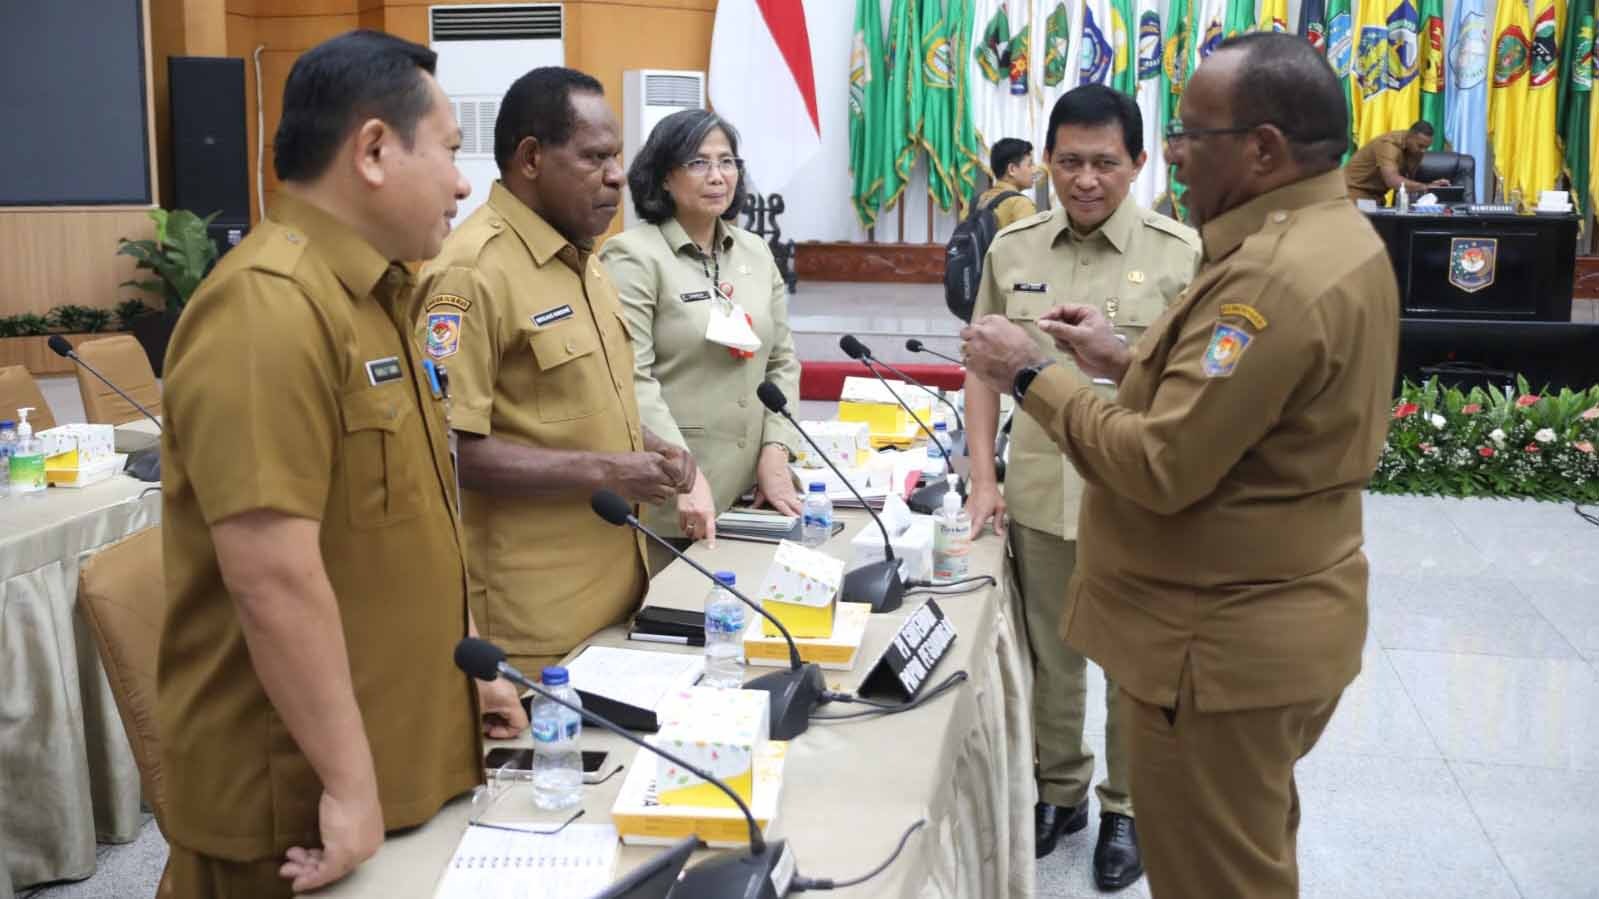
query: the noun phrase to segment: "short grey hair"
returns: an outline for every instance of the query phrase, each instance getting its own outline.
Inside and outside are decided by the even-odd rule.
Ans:
[[[700,147],[711,132],[719,129],[724,132],[734,155],[738,154],[739,134],[732,125],[714,112],[701,109],[690,109],[671,114],[657,124],[636,157],[631,161],[628,172],[628,184],[635,209],[640,217],[651,224],[660,224],[675,216],[675,202],[664,185],[671,170],[696,158]],[[732,221],[741,213],[747,194],[746,177],[741,171],[729,208],[721,215],[724,220]]]

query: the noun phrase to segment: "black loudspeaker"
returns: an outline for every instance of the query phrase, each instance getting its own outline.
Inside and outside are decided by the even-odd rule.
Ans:
[[[242,58],[173,57],[169,58],[169,91],[173,174],[172,201],[175,208],[190,210],[203,217],[217,211],[212,233],[246,229],[250,220],[249,171],[245,106],[245,70]]]

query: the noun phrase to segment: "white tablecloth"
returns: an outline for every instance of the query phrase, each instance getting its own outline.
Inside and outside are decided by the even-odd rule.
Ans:
[[[137,771],[98,654],[83,617],[74,613],[81,559],[100,548],[160,521],[159,489],[140,497],[151,486],[120,475],[85,489],[50,488],[43,499],[0,499],[0,860],[14,889],[49,880],[82,878],[94,873],[96,841],[124,842],[134,838],[140,824],[140,789]],[[8,884],[0,881],[0,897]]]
[[[1034,886],[1032,811],[1034,795],[1028,671],[1017,617],[1009,605],[1002,577],[1001,587],[938,601],[957,631],[957,641],[929,679],[931,684],[964,667],[970,681],[914,712],[863,721],[817,723],[790,744],[779,811],[769,835],[791,841],[802,875],[842,879],[860,875],[887,857],[907,825],[924,816],[929,822],[890,869],[866,884],[836,892],[842,896],[917,899],[998,899],[1033,896]],[[430,897],[471,813],[464,797],[412,833],[390,837],[378,855],[328,895],[358,897]],[[774,547],[723,540],[713,552],[698,546],[691,553],[709,568],[734,570],[741,585],[759,584]],[[827,672],[832,688],[853,690],[905,618],[924,600],[914,597],[898,612],[874,616],[854,671]],[[653,581],[649,603],[700,609],[707,586],[702,576],[676,562]],[[606,822],[623,774],[604,785],[585,789],[585,822]],[[989,535],[974,546],[972,570],[999,576],[1004,569],[1002,540]],[[495,806],[494,819],[529,818],[532,807],[527,787],[517,786]],[[595,727],[583,736],[585,746],[607,748],[631,766],[636,749]],[[619,628],[599,634],[592,643],[667,651],[700,651],[627,641]],[[618,875],[644,862],[658,850],[647,847],[622,847]],[[859,517],[827,548],[847,559],[848,539],[865,518]],[[827,715],[850,710],[847,706],[830,706]]]

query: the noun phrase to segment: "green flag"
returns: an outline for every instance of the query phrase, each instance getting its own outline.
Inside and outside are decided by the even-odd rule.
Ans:
[[[1345,163],[1355,148],[1353,137],[1355,126],[1353,94],[1358,88],[1353,73],[1353,58],[1356,35],[1354,16],[1350,0],[1327,0],[1326,11],[1326,59],[1342,85],[1351,133],[1351,142],[1344,155]]]
[[[912,130],[912,110],[919,110],[920,92],[919,48],[914,29],[912,0],[894,0],[889,19],[888,42],[886,62],[887,84],[884,101],[881,173],[884,181],[882,209],[890,209],[897,203],[910,175],[917,149]]]
[[[956,86],[954,112],[954,147],[956,158],[954,181],[959,217],[964,219],[977,191],[979,173],[988,169],[983,149],[976,132],[972,107],[972,71],[969,64],[974,28],[975,0],[950,0],[947,15],[951,56],[954,63],[953,76]]]
[[[1420,118],[1432,124],[1434,131],[1433,142],[1428,149],[1441,152],[1444,148],[1445,116],[1445,84],[1447,64],[1444,39],[1443,0],[1420,0],[1419,13],[1419,40]]]
[[[954,144],[954,125],[955,89],[949,32],[944,15],[944,0],[920,0],[920,60],[921,106],[914,135],[928,155],[928,192],[940,208],[947,211],[955,204],[955,172],[958,166]]]
[[[1065,2],[1057,2],[1055,6],[1046,16],[1044,29],[1043,82],[1045,86],[1054,88],[1065,80],[1069,56],[1070,26],[1069,14]],[[1079,60],[1071,60],[1075,64]]]
[[[1163,136],[1171,122],[1177,120],[1180,99],[1188,77],[1193,21],[1188,0],[1170,0],[1162,49],[1162,81],[1164,89],[1160,113],[1160,129]],[[1180,207],[1184,186],[1178,183],[1173,176],[1176,167],[1172,167],[1167,180],[1169,196],[1174,216],[1182,219]]]
[[[1112,43],[1112,60],[1109,83],[1112,88],[1135,98],[1138,90],[1137,44],[1134,30],[1138,24],[1133,0],[1111,0],[1111,19],[1109,31],[1106,35]]]
[[[887,87],[883,69],[883,57],[881,11],[878,0],[858,0],[850,57],[849,92],[850,165],[853,181],[852,200],[862,227],[870,228],[875,224],[883,199],[883,137],[884,99]]]
[[[997,84],[1009,76],[1008,61],[1006,57],[1007,47],[1010,41],[1009,25],[1005,8],[1002,4],[987,23],[982,37],[976,50],[978,64],[984,76],[992,83]]]
[[[1590,108],[1593,73],[1594,0],[1572,0],[1566,12],[1565,37],[1561,44],[1562,58],[1559,70],[1562,76],[1557,105],[1557,127],[1573,205],[1579,216],[1579,223],[1585,224],[1591,214],[1590,177]]]
[[[1229,37],[1255,30],[1256,20],[1255,0],[1227,0],[1224,22],[1224,37]]]

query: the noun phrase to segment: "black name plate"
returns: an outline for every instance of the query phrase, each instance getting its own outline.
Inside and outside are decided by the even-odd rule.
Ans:
[[[892,641],[869,671],[858,690],[859,695],[889,697],[908,702],[916,696],[940,661],[948,652],[956,638],[956,631],[934,600],[930,599],[907,618]]]

